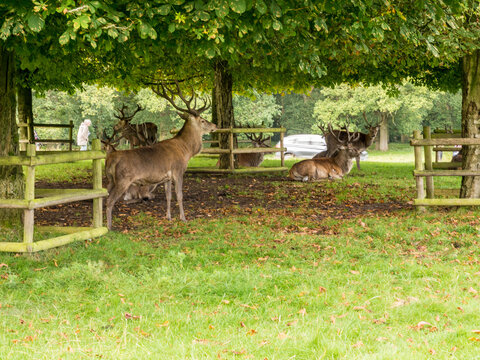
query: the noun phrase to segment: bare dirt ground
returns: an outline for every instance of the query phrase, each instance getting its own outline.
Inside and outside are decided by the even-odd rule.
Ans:
[[[405,209],[411,209],[412,205],[405,202],[391,201],[379,202],[375,199],[344,201],[337,201],[336,195],[331,188],[327,188],[320,183],[312,189],[301,183],[292,181],[282,176],[215,176],[203,174],[186,174],[183,187],[185,212],[187,219],[202,218],[219,218],[228,215],[249,215],[263,210],[274,216],[283,216],[306,217],[310,220],[321,220],[326,217],[345,219],[366,216],[385,215]],[[82,201],[35,210],[35,224],[40,225],[75,226],[91,226],[92,201]],[[131,217],[142,213],[162,220],[166,213],[166,204],[163,186],[158,186],[155,192],[155,199],[131,204],[120,201],[115,205],[113,216],[122,220],[115,223],[114,229],[118,231],[127,230],[132,227]],[[91,188],[91,183],[75,182],[77,183],[53,183],[37,182],[37,188]],[[172,217],[178,217],[178,208],[173,194],[172,205]],[[137,222],[136,226],[143,226]]]

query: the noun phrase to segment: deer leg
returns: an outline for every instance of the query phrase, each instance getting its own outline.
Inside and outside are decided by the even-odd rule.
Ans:
[[[175,184],[175,188],[177,200],[179,208],[180,216],[180,220],[185,221],[187,221],[186,220],[183,207],[183,193],[182,189],[183,185],[183,176],[181,176],[176,179]]]
[[[165,188],[167,204],[167,213],[166,218],[169,220],[171,220],[171,200],[172,192],[171,190],[172,186],[172,182],[173,181],[169,180],[165,183]]]
[[[108,229],[111,230],[112,224],[112,213],[114,205],[116,202],[127,190],[130,184],[126,183],[121,183],[116,185],[111,192],[110,192],[106,202],[106,206],[107,224]]]
[[[356,161],[357,169],[360,170],[360,155],[356,156]]]

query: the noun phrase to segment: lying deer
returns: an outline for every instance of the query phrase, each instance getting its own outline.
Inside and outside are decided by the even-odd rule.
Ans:
[[[130,115],[126,115],[125,113],[127,106],[123,104],[122,108],[117,110],[119,114],[114,116],[120,121],[114,126],[114,131],[121,131],[122,137],[129,141],[131,150],[135,147],[152,145],[157,142],[157,127],[154,123],[150,122],[139,124],[131,124],[131,121],[136,114],[144,109],[139,105],[137,105],[137,109]]]
[[[174,108],[179,110],[178,114],[185,122],[182,128],[174,138],[165,140],[150,146],[122,151],[111,152],[106,159],[106,171],[109,195],[106,202],[107,226],[111,230],[112,222],[112,212],[114,204],[129,188],[132,184],[139,185],[150,185],[164,183],[165,187],[167,203],[167,219],[171,220],[171,212],[170,208],[172,181],[175,185],[176,195],[180,213],[180,219],[186,222],[183,206],[183,176],[190,158],[199,153],[202,148],[202,135],[216,130],[216,126],[200,116],[209,106],[206,100],[200,109],[192,108],[191,103],[196,95],[192,95],[188,100],[184,97],[180,89],[178,81],[175,81],[176,91],[163,84],[158,85],[155,92],[169,101]],[[179,96],[187,108],[182,108],[176,105],[174,101],[175,94]]]
[[[131,203],[138,202],[142,200],[152,200],[155,196],[153,193],[157,185],[149,185],[139,186],[132,184],[125,193],[123,199],[127,203]],[[103,148],[108,154],[112,152],[117,151],[116,148],[121,137],[118,137],[118,131],[114,129],[111,136],[107,136],[106,130],[104,130],[102,136],[101,142],[103,146]]]
[[[245,153],[237,154],[236,157],[238,162],[238,166],[247,167],[257,167],[263,162],[265,153]],[[265,148],[270,147],[266,143],[267,139],[263,138],[263,134],[253,135],[255,134],[250,134],[246,133],[245,135],[251,142],[254,148],[259,148],[263,147]],[[220,167],[220,160],[216,163],[216,167]]]
[[[348,132],[348,125],[346,125],[340,130],[326,131],[323,127],[319,126],[324,134],[327,147],[327,150],[316,155],[312,158],[326,157],[330,157],[334,156],[338,149],[341,144],[337,139],[343,140],[347,138],[347,133],[351,135],[354,134],[359,134],[358,139],[352,144],[358,151],[358,156],[356,156],[356,161],[357,169],[360,170],[360,154],[369,147],[371,146],[378,132],[379,128],[378,124],[374,125],[370,124],[367,120],[365,113],[364,112],[364,117],[369,129],[368,133],[354,132]]]
[[[337,140],[340,144],[336,153],[333,157],[329,158],[326,157],[303,160],[293,165],[289,172],[289,177],[294,180],[307,181],[314,181],[330,179],[341,179],[350,172],[353,166],[352,158],[353,158],[359,155],[358,149],[354,146],[354,142],[358,139],[359,135],[354,133],[352,134],[348,133],[347,139],[341,139],[337,136]],[[333,132],[329,124],[329,129]]]
[[[259,153],[242,153],[237,155],[238,163],[239,166],[248,167],[257,167],[263,162],[265,153],[261,152]],[[254,148],[259,148],[263,147],[265,148],[270,147],[265,143],[267,139],[265,139],[261,133],[257,135],[252,133],[250,134],[246,133],[245,135],[252,143]]]

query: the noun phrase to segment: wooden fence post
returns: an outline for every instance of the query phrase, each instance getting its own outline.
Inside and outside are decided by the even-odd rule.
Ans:
[[[425,170],[433,170],[432,157],[432,146],[424,146],[425,158]],[[427,176],[426,179],[426,192],[427,198],[433,199],[434,197],[434,186],[433,177],[431,176]],[[423,129],[423,138],[426,139],[431,140],[431,128],[428,126],[424,126]]]
[[[69,151],[72,151],[73,139],[73,127],[74,127],[72,119],[71,121],[70,119],[69,136]]]
[[[414,146],[415,164],[415,171],[422,171],[423,167],[422,150],[420,146]],[[425,197],[423,176],[416,176],[417,199],[424,199]],[[415,130],[413,133],[413,137],[416,141],[422,138],[419,130]],[[423,206],[418,206],[417,209],[420,212],[425,212],[426,208]]]
[[[103,198],[97,198],[93,200],[93,227],[96,228],[102,227],[103,213]],[[93,171],[93,190],[102,189],[102,163],[101,159],[95,159],[92,161]],[[92,150],[101,150],[101,144],[99,139],[94,139],[92,142]]]
[[[280,148],[283,149],[284,145],[284,136],[285,132],[283,130],[280,134]],[[284,152],[282,149],[280,153],[281,155],[281,167],[284,167],[285,165],[285,157]]]
[[[23,242],[27,244],[27,251],[32,252],[33,239],[34,231],[34,209],[24,209],[24,227]],[[35,199],[35,166],[31,165],[26,167],[25,191],[24,198],[27,202]],[[36,156],[36,144],[27,144],[27,156],[32,157]]]
[[[233,171],[235,169],[234,160],[234,152],[233,154],[234,148],[234,137],[233,128],[230,128],[229,137],[229,141],[230,159],[230,169]]]

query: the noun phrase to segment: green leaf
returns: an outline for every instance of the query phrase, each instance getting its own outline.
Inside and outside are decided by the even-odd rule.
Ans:
[[[282,28],[282,24],[277,20],[273,20],[272,26],[274,30],[278,31]]]
[[[264,1],[262,0],[260,0],[256,2],[256,8],[259,13],[263,15],[264,14],[267,12],[267,7]]]
[[[110,28],[107,33],[110,37],[115,38],[119,37],[118,36],[118,31],[116,29],[112,28]]]
[[[275,1],[271,3],[270,9],[272,13],[275,17],[281,17],[282,15],[282,11],[278,4]]]
[[[168,27],[168,31],[171,33],[173,33],[174,32],[176,28],[175,23],[170,23]]]
[[[90,16],[84,14],[73,20],[73,26],[75,30],[77,30],[81,27],[85,29],[87,29],[88,28],[91,21]]]
[[[27,23],[30,29],[35,32],[38,32],[42,30],[45,24],[45,22],[43,18],[37,13],[31,13],[27,18]]]
[[[213,48],[209,48],[205,53],[207,57],[207,58],[211,59],[215,57],[216,53],[215,54],[215,49]]]
[[[209,20],[210,20],[210,16],[207,12],[203,11],[201,11],[198,13],[200,20],[201,20],[205,22]]]
[[[235,12],[241,14],[245,12],[246,8],[246,0],[231,0],[230,4],[230,8]]]
[[[67,29],[59,38],[59,42],[61,45],[65,45],[69,42],[70,38],[70,34],[69,33],[70,29]]]
[[[161,15],[168,15],[171,9],[171,5],[167,4],[168,5],[163,5],[159,7],[158,12]]]
[[[137,28],[139,34],[142,39],[145,39],[149,37],[156,40],[157,34],[154,28],[148,23],[142,22],[144,23],[140,23]]]
[[[223,18],[228,15],[229,11],[229,7],[227,3],[228,2],[222,1],[216,6],[215,11],[217,16],[221,18]]]

